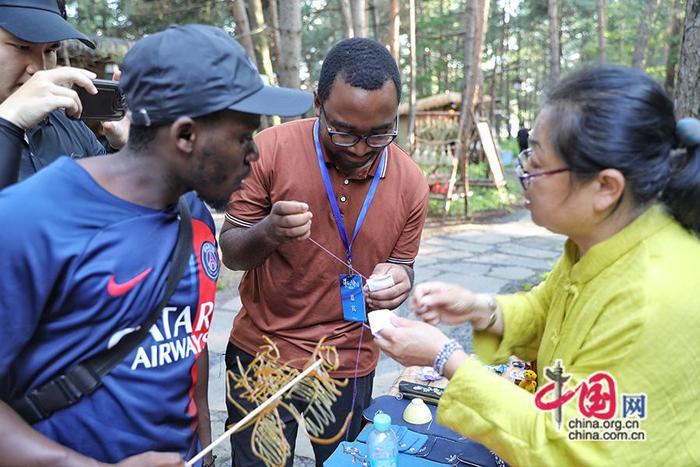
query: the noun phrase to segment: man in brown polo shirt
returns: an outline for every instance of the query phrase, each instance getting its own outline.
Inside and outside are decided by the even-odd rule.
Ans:
[[[333,437],[342,427],[347,414],[353,411],[347,439],[354,439],[361,429],[362,411],[371,401],[372,383],[379,352],[369,330],[362,326],[363,314],[353,315],[350,307],[358,304],[353,296],[341,301],[341,274],[364,276],[391,274],[395,285],[386,289],[357,295],[361,304],[363,296],[368,309],[396,308],[408,297],[413,281],[412,265],[417,254],[428,203],[428,187],[420,168],[395,143],[401,84],[397,65],[384,47],[373,40],[356,38],[339,42],[324,60],[315,101],[317,118],[294,121],[265,130],[255,137],[260,156],[243,188],[233,196],[220,239],[224,262],[230,269],[246,271],[239,288],[242,307],[234,322],[226,357],[227,368],[236,369],[236,356],[247,365],[267,335],[276,343],[284,360],[308,357],[322,336],[339,350],[341,367],[333,376],[351,380],[332,409],[337,419],[328,427],[324,437]],[[254,465],[260,461],[251,455],[250,429],[232,436],[233,465]],[[286,425],[285,434],[293,450],[297,426],[290,414],[280,411]],[[314,444],[317,465],[321,465],[339,443],[327,445]],[[229,405],[229,424],[243,418],[234,406]]]

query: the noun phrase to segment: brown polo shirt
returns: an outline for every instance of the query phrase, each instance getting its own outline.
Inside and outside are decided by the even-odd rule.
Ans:
[[[262,343],[262,336],[267,335],[276,343],[284,360],[307,358],[322,337],[338,349],[341,365],[335,377],[353,377],[361,328],[360,323],[344,321],[340,297],[339,274],[347,273],[347,268],[309,240],[281,244],[275,252],[258,267],[246,272],[239,287],[242,309],[235,319],[229,341],[249,353],[255,354]],[[255,163],[243,189],[233,194],[226,221],[236,227],[250,227],[267,216],[274,202],[282,200],[302,201],[308,204],[313,215],[310,237],[340,258],[345,259],[346,253],[333,216],[321,176],[313,140],[314,118],[290,122],[264,130],[255,137],[261,158]],[[388,150],[387,163],[362,227],[353,244],[353,267],[368,278],[377,263],[388,262],[411,265],[416,257],[427,210],[428,186],[420,167],[403,151],[393,143]],[[348,177],[337,171],[326,157],[326,162],[340,211],[343,216],[347,235],[350,239],[367,192],[379,165],[379,158],[364,174]],[[365,376],[375,368],[379,353],[369,330],[365,327],[357,376]]]

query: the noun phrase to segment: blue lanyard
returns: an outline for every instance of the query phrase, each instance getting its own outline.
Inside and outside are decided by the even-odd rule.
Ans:
[[[329,173],[325,164],[319,138],[319,120],[317,119],[314,125],[314,142],[321,174],[328,198],[341,239],[345,247],[348,265],[352,264],[352,245],[364,221],[367,212],[375,194],[380,179],[386,165],[387,153],[386,147],[382,153],[379,167],[372,181],[356,223],[352,238],[348,242],[343,220],[336,199]]]

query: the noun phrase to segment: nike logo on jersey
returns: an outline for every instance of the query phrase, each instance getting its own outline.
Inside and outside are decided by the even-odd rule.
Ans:
[[[153,269],[149,267],[131,279],[125,282],[117,283],[114,275],[111,276],[107,285],[107,291],[110,296],[114,297],[122,295],[128,292],[146,277]]]

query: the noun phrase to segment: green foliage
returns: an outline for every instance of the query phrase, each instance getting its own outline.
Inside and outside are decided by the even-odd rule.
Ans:
[[[484,179],[488,178],[488,164],[484,163],[476,164],[471,163],[473,164],[469,164],[468,171],[469,169],[469,179]]]
[[[548,83],[548,13],[546,0],[492,0],[485,44],[482,69],[485,75],[485,93],[496,96],[496,114],[511,119],[511,125],[516,126],[519,119],[524,119],[528,125],[532,124]],[[607,27],[605,32],[606,42],[606,62],[630,66],[636,37],[642,21],[648,21],[651,33],[645,56],[645,70],[662,82],[665,77],[667,62],[674,59],[668,52],[668,44],[677,38],[670,38],[670,23],[674,12],[684,9],[684,0],[662,0],[653,18],[644,18],[644,0],[606,0]],[[561,70],[563,74],[581,67],[598,64],[598,45],[596,0],[559,0],[561,23]],[[506,28],[509,43],[504,54],[497,56],[498,44]],[[493,90],[490,85],[490,76],[496,63],[502,64]],[[521,81],[521,91],[514,89],[515,81]],[[505,23],[503,19],[504,7],[508,12]]]
[[[506,171],[507,185],[500,189],[478,186],[472,186],[469,198],[469,214],[472,215],[485,211],[511,208],[516,204],[522,193],[520,185],[512,171]],[[488,165],[485,163],[469,165],[469,174],[470,180],[484,179],[488,179]],[[443,217],[443,212],[444,200],[436,197],[430,200],[428,214],[429,216],[438,217]],[[452,202],[449,210],[448,217],[462,217],[464,213],[464,199],[459,199]]]
[[[444,0],[440,1],[416,1],[416,38],[418,45],[416,52],[416,57],[418,65],[416,84],[418,97],[430,96],[447,90],[460,91],[463,77],[463,18],[464,5],[462,1],[454,0]],[[409,69],[408,55],[406,54],[402,63],[403,70],[407,77]],[[407,92],[408,80],[405,80]]]
[[[512,207],[516,201],[516,196],[511,193],[506,189],[499,189],[483,187],[473,187],[469,199],[469,214],[472,215],[485,211],[504,209]],[[437,199],[433,199],[429,200],[428,217],[443,217],[444,201]],[[464,199],[458,199],[451,203],[449,212],[447,217],[459,218],[463,216],[464,212]]]
[[[515,164],[515,159],[519,152],[519,147],[516,139],[512,138],[501,138],[498,143],[501,151],[510,151],[513,155],[513,162],[511,162],[511,166]]]
[[[301,78],[308,88],[314,89],[321,69],[322,61],[326,54],[335,43],[342,39],[342,28],[340,24],[340,14],[335,0],[329,0],[321,2],[315,2],[305,1],[302,6],[302,56],[303,60]],[[336,8],[333,15],[325,11],[331,8],[331,2]]]
[[[547,0],[491,0],[482,57],[483,94],[492,96],[496,137],[502,137],[515,131],[520,120],[531,126],[548,85],[548,23]],[[68,0],[68,14],[78,28],[88,34],[133,39],[164,28],[173,23],[201,22],[222,27],[236,36],[230,0]],[[416,2],[417,70],[416,86],[418,98],[430,96],[448,90],[462,90],[464,42],[463,14],[467,0],[421,0]],[[685,0],[662,0],[653,18],[644,18],[644,0],[606,0],[606,56],[608,62],[630,65],[637,32],[642,21],[649,21],[651,34],[645,56],[646,70],[660,80],[664,80],[667,64],[677,62],[677,53],[669,53],[668,45],[679,40],[678,36],[670,37],[670,22],[674,13],[684,10]],[[323,58],[333,44],[344,37],[337,0],[302,0],[302,47],[301,80],[306,89],[314,89]],[[597,21],[596,0],[560,0],[562,73],[597,63]],[[400,65],[406,96],[409,85],[408,2],[401,2],[401,48]],[[388,26],[387,1],[378,1],[378,40],[385,43]],[[374,34],[372,15],[368,1],[367,27],[370,35]],[[489,109],[482,109],[482,115],[490,118]],[[263,0],[263,8],[269,8],[269,0]]]
[[[135,40],[146,34],[161,30],[172,24],[202,23],[231,28],[232,22],[228,2],[220,0],[67,0],[67,11],[73,23],[82,31],[91,35],[110,37],[116,37]]]

